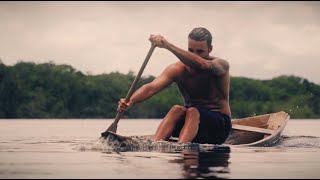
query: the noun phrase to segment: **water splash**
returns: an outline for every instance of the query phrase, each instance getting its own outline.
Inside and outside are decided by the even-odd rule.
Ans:
[[[181,143],[165,141],[160,141],[156,142],[151,139],[153,138],[142,136],[131,136],[129,140],[122,142],[116,139],[112,136],[108,136],[107,138],[101,138],[95,141],[84,143],[79,144],[75,149],[81,151],[92,151],[113,152],[136,151],[140,151],[149,152],[153,151],[162,152],[179,152],[187,150],[190,151],[198,151],[202,152],[207,151],[213,151],[230,152],[230,147],[223,145],[204,144],[192,143]]]
[[[79,144],[77,144],[75,148],[74,149],[74,150],[85,151],[113,151],[113,148],[107,144],[103,143],[104,142],[100,139],[97,139],[99,140],[87,142],[83,142]]]

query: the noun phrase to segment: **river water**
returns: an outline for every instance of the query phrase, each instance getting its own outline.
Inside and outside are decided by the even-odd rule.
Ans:
[[[106,130],[114,119],[107,120],[85,119],[70,119],[66,120],[58,119],[42,120],[38,119],[18,120],[0,120],[0,179],[15,178],[99,178],[112,179],[127,178],[134,179],[176,178],[180,179],[191,178],[320,178],[320,120],[296,120],[290,119],[286,126],[278,143],[270,147],[238,147],[218,146],[206,148],[180,148],[159,144],[152,150],[139,149],[130,151],[114,151],[100,140],[100,134]],[[141,136],[153,134],[160,123],[160,119],[123,119],[119,121],[117,133],[126,136]]]

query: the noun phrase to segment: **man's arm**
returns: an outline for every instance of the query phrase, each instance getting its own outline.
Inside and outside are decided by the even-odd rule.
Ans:
[[[125,103],[123,98],[119,102],[118,111],[122,112],[121,111],[125,110],[134,104],[144,101],[148,99],[162,90],[171,84],[175,79],[178,75],[180,71],[181,73],[182,68],[177,65],[177,63],[173,64],[172,64],[165,69],[160,75],[151,82],[142,86],[142,87],[135,91],[131,98],[130,98],[129,102]]]
[[[228,62],[222,59],[207,60],[193,53],[187,51],[176,46],[169,42],[163,37],[159,35],[157,36],[151,35],[151,37],[149,38],[151,42],[156,44],[158,46],[156,47],[164,48],[168,50],[178,57],[181,62],[190,67],[196,69],[208,70],[219,76],[226,74],[229,70],[229,66]]]
[[[167,49],[177,56],[180,60],[181,62],[190,67],[195,69],[199,69],[211,71],[212,73],[216,75],[221,76],[225,74],[229,71],[229,63],[225,60],[217,58],[213,60],[206,60],[199,56],[195,54],[182,49],[170,43]]]

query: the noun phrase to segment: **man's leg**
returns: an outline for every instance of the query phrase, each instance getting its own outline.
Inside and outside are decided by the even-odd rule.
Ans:
[[[198,110],[196,108],[192,107],[190,108],[188,108],[186,114],[185,123],[180,133],[179,138],[179,143],[183,143],[192,142],[192,141],[196,136],[198,132],[200,121],[200,114]]]
[[[154,139],[156,141],[163,140],[167,140],[171,135],[177,123],[181,120],[184,120],[181,118],[184,118],[186,113],[186,109],[184,106],[174,105],[162,121],[159,126],[156,132]]]

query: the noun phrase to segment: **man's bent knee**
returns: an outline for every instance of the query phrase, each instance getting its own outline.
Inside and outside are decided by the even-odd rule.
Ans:
[[[171,109],[173,111],[177,113],[186,113],[187,109],[183,106],[178,105],[174,105]]]
[[[199,109],[197,109],[193,107],[189,108],[188,108],[186,112],[186,123],[200,123],[200,114],[198,110]]]
[[[191,107],[187,109],[186,112],[189,113],[193,113],[191,114],[195,113],[199,113],[198,109],[194,107]]]

